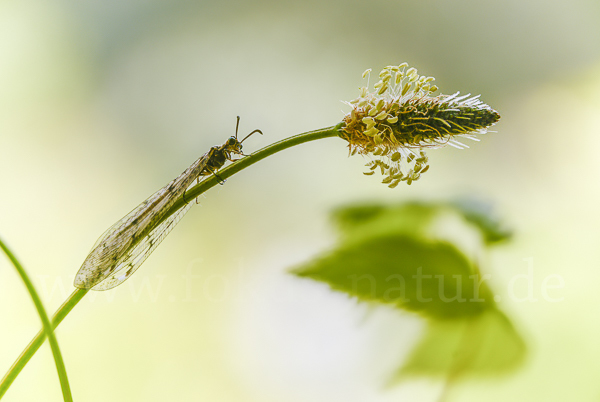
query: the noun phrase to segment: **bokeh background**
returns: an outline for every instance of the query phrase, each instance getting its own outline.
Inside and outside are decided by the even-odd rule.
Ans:
[[[72,290],[72,278],[98,236],[115,221],[186,168],[212,145],[220,144],[234,132],[236,115],[241,115],[241,132],[260,128],[266,135],[252,137],[244,146],[251,151],[291,135],[336,124],[348,109],[340,101],[356,98],[363,70],[407,61],[422,74],[435,76],[442,93],[477,93],[503,115],[496,131],[466,150],[446,149],[430,152],[431,170],[416,184],[390,189],[362,173],[364,160],[348,157],[342,140],[329,139],[299,146],[261,162],[208,192],[131,280],[112,292],[89,294],[57,330],[76,400],[95,401],[437,401],[444,381],[423,378],[386,389],[386,376],[399,365],[423,332],[421,318],[385,309],[371,310],[321,284],[293,277],[286,270],[330,247],[336,241],[327,213],[341,204],[364,201],[444,200],[469,194],[489,201],[517,235],[513,242],[494,251],[485,269],[505,311],[529,345],[524,366],[507,376],[460,383],[451,399],[465,401],[600,401],[599,248],[600,161],[600,3],[594,0],[422,1],[260,1],[108,0],[62,1],[4,0],[0,2],[0,235],[16,252],[35,281],[49,312],[54,311]],[[41,326],[35,310],[12,266],[0,258],[0,370],[3,374]],[[58,401],[62,399],[50,350],[45,344],[6,394],[5,401]],[[532,281],[518,288],[520,298],[508,297],[510,278],[532,272]],[[565,286],[549,291],[552,301],[541,293],[544,279],[559,274]]]

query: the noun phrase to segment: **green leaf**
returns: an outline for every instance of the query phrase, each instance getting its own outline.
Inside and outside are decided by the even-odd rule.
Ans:
[[[431,320],[424,335],[402,367],[397,372],[390,383],[394,384],[415,377],[423,376],[432,377],[447,377],[452,380],[463,377],[488,376],[494,376],[511,372],[520,366],[526,354],[526,347],[523,340],[512,324],[504,314],[498,310],[492,309],[478,316],[456,320]]]
[[[513,235],[511,231],[507,229],[493,213],[491,205],[483,202],[472,199],[465,199],[448,204],[462,214],[466,221],[475,226],[482,234],[485,243],[489,245],[507,241],[511,239]]]
[[[493,297],[485,283],[481,283],[477,268],[453,245],[443,242],[428,241],[405,234],[384,234],[344,243],[337,249],[292,271],[297,275],[328,283],[331,288],[355,296],[364,301],[384,303],[431,317],[442,318],[459,317],[476,315],[494,306]]]
[[[435,218],[445,212],[452,211],[459,214],[474,228],[480,232],[486,245],[491,245],[511,240],[512,233],[494,214],[491,204],[471,198],[467,198],[453,202],[430,203],[422,202],[414,202],[406,203],[395,206],[388,206],[381,204],[362,204],[346,206],[335,210],[332,215],[335,223],[344,237],[352,237],[356,235],[363,236],[392,231],[397,232],[409,233],[420,236],[427,232]]]
[[[402,233],[424,237],[425,232],[433,219],[441,210],[438,205],[419,203],[406,203],[395,206],[385,206],[381,204],[363,204],[346,206],[335,210],[332,215],[335,224],[345,240],[354,239],[362,239],[377,235]]]
[[[395,206],[368,204],[349,206],[336,210],[332,216],[341,235],[337,248],[296,269],[296,275],[327,283],[333,289],[356,297],[361,301],[385,304],[421,314],[428,319],[429,324],[426,332],[406,363],[394,376],[393,383],[411,376],[447,376],[449,382],[457,378],[469,375],[494,375],[512,370],[519,366],[525,354],[525,344],[508,319],[496,308],[491,291],[481,277],[477,266],[452,243],[435,239],[447,237],[447,223],[462,225],[468,231],[454,230],[457,235],[479,232],[486,246],[507,240],[512,236],[490,212],[490,207],[470,201],[458,203],[408,203]],[[448,215],[463,218],[459,220],[447,220]]]
[[[336,209],[332,214],[334,221],[343,229],[354,226],[356,226],[374,219],[379,215],[386,212],[389,208],[381,204],[358,204],[356,205],[351,205]]]

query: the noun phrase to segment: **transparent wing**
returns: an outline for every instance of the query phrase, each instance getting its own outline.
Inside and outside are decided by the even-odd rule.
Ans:
[[[164,205],[173,202],[172,197],[168,197],[166,188],[162,188],[155,193],[104,232],[96,242],[88,256],[77,273],[74,283],[77,288],[91,288],[114,272],[115,265],[131,247],[135,233],[142,230],[150,224]]]
[[[125,279],[119,280],[122,275],[130,276],[155,248],[189,208],[185,206],[160,224],[156,225],[177,200],[182,197],[186,190],[202,173],[216,151],[214,146],[210,151],[202,156],[180,175],[164,187],[151,196],[123,218],[112,226],[100,237],[83,263],[74,280],[74,286],[83,289],[108,289],[115,286]],[[111,281],[102,287],[96,286],[110,277]],[[114,285],[108,286],[113,281]]]
[[[156,200],[162,197],[166,193],[165,188],[161,188],[145,200],[135,208],[118,221],[110,227],[97,239],[95,243],[92,247],[92,251],[93,250],[107,239],[112,237],[111,235],[116,232],[123,227],[127,226],[131,226],[132,221],[139,216],[142,211],[148,208],[148,206],[153,204]]]
[[[130,277],[142,264],[154,250],[171,231],[191,207],[194,203],[188,203],[156,227],[135,246],[125,253],[122,258],[118,260],[112,273],[106,278],[92,288],[92,290],[107,290],[116,287]]]

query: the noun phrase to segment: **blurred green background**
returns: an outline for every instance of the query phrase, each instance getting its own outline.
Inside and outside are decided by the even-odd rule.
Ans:
[[[0,232],[32,275],[49,312],[53,312],[72,290],[72,279],[98,235],[143,200],[176,176],[211,146],[221,143],[235,131],[235,116],[240,115],[242,133],[259,127],[266,135],[249,138],[244,147],[249,152],[291,135],[336,124],[348,110],[340,101],[356,98],[363,70],[406,61],[422,74],[435,76],[442,93],[477,93],[503,116],[495,131],[467,150],[447,149],[430,152],[431,170],[416,184],[390,189],[362,173],[364,161],[359,157],[348,158],[343,140],[320,140],[278,154],[237,175],[207,193],[132,279],[113,291],[89,294],[57,330],[76,400],[87,401],[382,401],[437,401],[444,382],[425,378],[385,389],[386,378],[403,360],[424,332],[421,318],[387,309],[372,310],[323,285],[291,276],[286,270],[331,247],[336,239],[327,214],[340,204],[363,201],[444,200],[469,194],[491,201],[516,233],[514,241],[487,255],[485,269],[501,306],[529,345],[525,365],[508,376],[460,383],[451,399],[466,401],[600,401],[600,334],[598,249],[599,204],[600,98],[600,3],[594,0],[424,1],[260,1],[108,0],[60,1],[2,0],[0,10]],[[40,326],[35,310],[13,268],[0,258],[0,371],[3,375]],[[50,349],[44,345],[6,394],[5,401],[62,401]],[[559,275],[565,286],[544,293],[541,286],[550,275]],[[522,277],[511,294],[510,280],[531,273],[531,281]]]

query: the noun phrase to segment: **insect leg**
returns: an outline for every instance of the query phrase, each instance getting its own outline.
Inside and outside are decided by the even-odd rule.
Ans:
[[[206,169],[215,176],[219,180],[219,184],[222,185],[225,183],[225,180],[224,180],[214,171],[207,166]]]
[[[196,205],[197,204],[199,204],[199,196],[195,198]],[[196,183],[199,184],[200,182],[199,176],[196,180]]]

